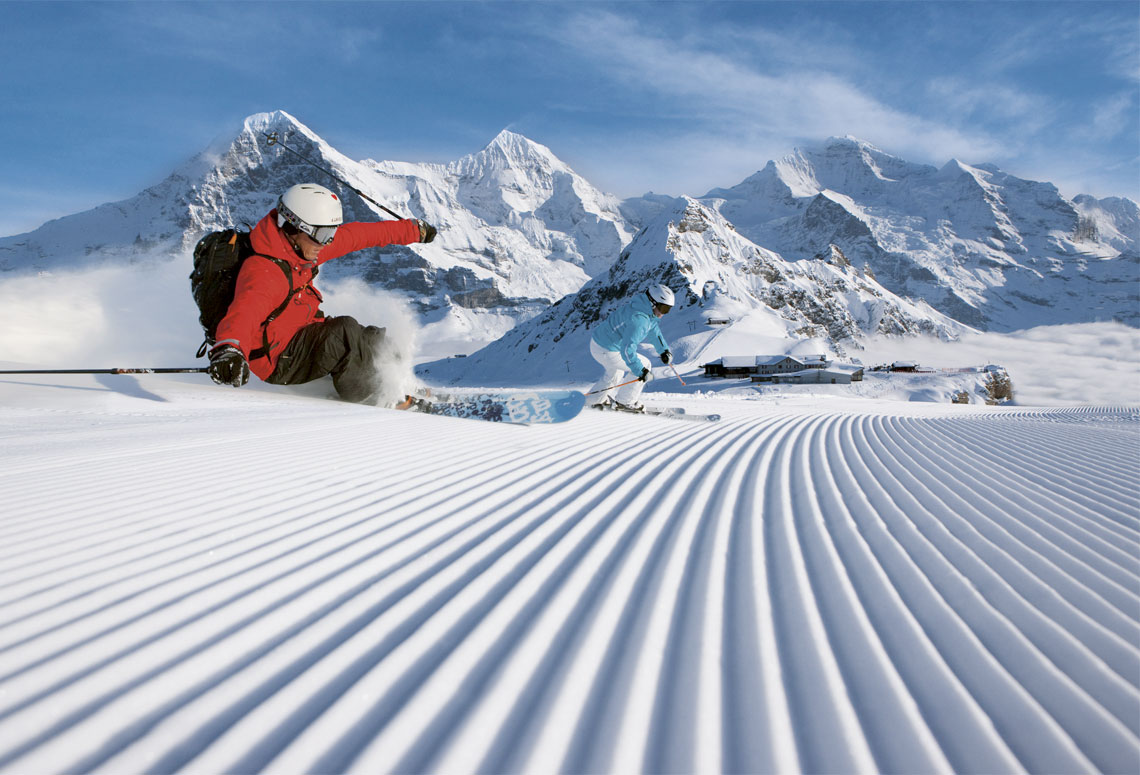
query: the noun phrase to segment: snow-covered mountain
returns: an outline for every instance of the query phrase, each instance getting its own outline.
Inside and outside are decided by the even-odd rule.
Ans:
[[[934,335],[948,340],[967,328],[924,303],[905,300],[885,289],[873,275],[851,265],[841,250],[833,246],[813,259],[791,262],[743,237],[719,212],[693,199],[681,198],[673,209],[662,212],[642,230],[609,270],[533,319],[520,324],[497,341],[471,356],[425,365],[431,379],[493,384],[503,377],[505,363],[511,363],[517,380],[518,364],[529,364],[536,378],[550,374],[550,363],[575,371],[596,370],[587,352],[591,328],[616,307],[652,284],[665,283],[677,293],[676,307],[660,324],[680,364],[694,364],[720,356],[715,343],[721,333],[739,324],[764,332],[787,347],[810,340],[810,349],[842,354],[858,348],[866,335]]]
[[[468,308],[509,307],[538,301],[543,306],[580,287],[589,277],[605,269],[630,238],[616,199],[597,190],[542,145],[504,129],[485,149],[446,165],[366,161],[361,164],[395,189],[390,198],[440,228],[440,237],[430,246],[413,248],[418,259],[408,264],[365,258],[364,279],[422,294],[435,293],[437,303],[446,301]],[[341,262],[340,270],[351,267],[353,262]]]
[[[1140,326],[1140,208],[1129,199],[1062,198],[1052,185],[1018,179],[993,167],[951,161],[941,168],[912,164],[852,138],[836,139],[773,162],[735,187],[713,190],[699,201],[710,228],[706,245],[690,245],[693,199],[649,195],[621,202],[595,189],[544,146],[505,130],[482,150],[445,165],[349,159],[287,113],[280,111],[249,116],[239,131],[199,155],[158,184],[127,200],[51,221],[33,232],[0,239],[0,272],[16,273],[168,259],[188,264],[190,249],[205,232],[238,224],[253,224],[272,207],[278,193],[299,180],[316,180],[342,192],[348,219],[371,220],[388,216],[292,154],[266,144],[265,134],[276,131],[291,147],[397,212],[426,219],[441,228],[434,244],[361,251],[325,266],[326,280],[357,279],[403,295],[447,352],[470,352],[581,289],[593,278],[617,284],[607,290],[596,285],[551,311],[550,321],[583,304],[577,327],[599,311],[598,299],[621,297],[635,278],[627,274],[633,264],[659,269],[669,256],[700,256],[690,277],[675,266],[671,271],[693,306],[683,315],[686,335],[703,329],[705,314],[752,315],[757,308],[795,336],[821,336],[835,348],[869,333],[953,332],[947,317],[974,327],[1004,332],[1036,325],[1111,320]],[[517,332],[504,346],[534,337],[554,340],[529,330]],[[638,249],[624,251],[639,230]],[[615,276],[606,274],[620,255]]]
[[[265,133],[276,132],[293,149],[395,211],[436,224],[441,232],[434,244],[363,251],[327,265],[324,273],[331,278],[355,276],[405,294],[423,311],[457,308],[501,311],[524,318],[577,288],[608,265],[630,239],[616,199],[599,192],[542,146],[512,132],[502,131],[485,149],[446,165],[352,161],[290,115],[280,111],[250,116],[234,139],[222,141],[193,159],[161,183],[132,198],[50,222],[33,232],[0,240],[0,271],[35,270],[106,262],[137,261],[163,255],[184,259],[203,233],[241,223],[254,224],[272,207],[279,192],[299,181],[314,180],[342,193],[348,220],[373,220],[390,217],[289,152],[266,144]]]
[[[1140,206],[1128,199],[1063,198],[1052,184],[1023,180],[986,164],[971,166],[953,159],[941,168],[907,162],[853,138],[832,138],[819,148],[802,149],[766,167],[732,188],[712,190],[704,197],[750,239],[791,259],[811,258],[835,245],[857,266],[869,266],[882,285],[903,296],[921,298],[951,317],[979,328],[1007,331],[1042,324],[1116,319],[1134,325],[1140,324]],[[653,203],[642,203],[639,208],[627,207],[628,213],[643,211]]]

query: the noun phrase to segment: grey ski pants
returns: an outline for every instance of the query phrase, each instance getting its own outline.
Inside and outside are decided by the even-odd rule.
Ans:
[[[375,364],[375,356],[386,336],[386,329],[374,326],[363,326],[352,317],[341,316],[310,324],[299,330],[282,352],[274,371],[266,381],[275,384],[303,384],[331,374],[337,394],[344,400],[352,402],[364,402],[379,389],[379,378]]]

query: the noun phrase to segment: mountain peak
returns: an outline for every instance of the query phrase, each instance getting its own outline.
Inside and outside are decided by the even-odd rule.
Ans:
[[[276,110],[249,115],[243,122],[243,133],[255,135],[259,137],[267,133],[277,132],[282,135],[300,133],[312,140],[320,140],[319,136],[312,130],[295,117],[283,110]]]
[[[861,151],[869,151],[877,153],[883,153],[881,150],[872,144],[851,135],[846,135],[842,137],[834,136],[828,138],[823,144],[824,149],[839,148],[843,148]]]
[[[285,123],[301,127],[305,126],[299,120],[284,110],[275,110],[273,111],[261,112],[249,115],[244,122],[245,126],[252,129],[279,125]]]
[[[515,132],[507,128],[503,128],[488,145],[507,145],[521,143],[530,143],[531,141],[523,135]]]
[[[882,150],[870,143],[849,135],[844,137],[831,137],[822,145],[822,152],[809,152],[808,156],[827,157],[857,160],[857,162],[877,173],[887,167],[895,167],[908,164],[899,158]]]
[[[496,157],[506,160],[513,165],[524,164],[537,160],[542,162],[546,165],[561,168],[565,166],[549,148],[509,129],[502,129],[484,149],[475,155],[483,158]]]

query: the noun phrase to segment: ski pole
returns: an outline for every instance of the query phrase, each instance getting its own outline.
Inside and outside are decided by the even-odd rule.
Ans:
[[[405,219],[400,215],[376,201],[348,183],[331,171],[317,164],[298,152],[287,146],[274,131],[273,133],[263,133],[266,138],[267,146],[279,145],[283,148],[312,166],[324,172],[351,190],[359,196],[378,207],[398,220]]]
[[[182,373],[208,373],[208,367],[190,367],[188,368],[125,368],[91,369],[38,370],[0,370],[0,374],[5,375],[90,374],[112,374],[116,375],[135,374]]]
[[[677,371],[675,367],[671,362],[669,365],[677,379],[679,380],[682,386],[686,386],[686,384]]]
[[[640,378],[636,378],[616,385],[613,385],[599,390],[591,391],[584,394],[585,395],[592,395],[598,393],[604,392],[633,383],[639,381]]]

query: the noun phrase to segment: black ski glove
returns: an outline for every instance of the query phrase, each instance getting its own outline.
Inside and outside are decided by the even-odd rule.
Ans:
[[[642,372],[638,378],[639,381],[646,382],[653,380],[653,376],[649,368],[643,368]]]
[[[226,345],[214,348],[210,353],[210,363],[208,370],[212,380],[219,385],[227,384],[237,387],[245,385],[249,381],[250,371],[245,358],[241,351],[232,345]]]
[[[433,241],[437,234],[436,228],[423,220],[417,219],[416,222],[419,228],[420,234],[420,243],[429,243]]]
[[[660,358],[663,364],[667,365],[672,362],[672,355],[670,350],[666,350],[660,354]]]

